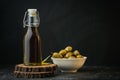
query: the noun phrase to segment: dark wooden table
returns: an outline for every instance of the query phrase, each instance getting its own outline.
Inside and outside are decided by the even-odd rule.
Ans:
[[[56,75],[52,77],[42,78],[29,79],[21,78],[16,78],[13,73],[15,65],[1,65],[0,68],[0,80],[120,80],[120,68],[118,67],[114,67],[98,66],[83,66],[80,70],[79,68],[78,72],[74,73],[63,73],[58,70],[57,69]]]

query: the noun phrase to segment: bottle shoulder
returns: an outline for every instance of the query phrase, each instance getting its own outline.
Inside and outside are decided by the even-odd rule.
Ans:
[[[24,38],[28,39],[33,38],[40,38],[40,34],[38,30],[38,28],[32,27],[33,28],[29,27],[24,35]]]
[[[40,39],[40,37],[39,33],[27,33],[24,35],[24,39],[32,39],[30,38],[35,39],[33,38],[37,39]]]

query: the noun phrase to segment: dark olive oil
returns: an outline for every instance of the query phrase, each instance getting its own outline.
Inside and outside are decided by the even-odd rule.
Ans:
[[[24,46],[24,64],[27,65],[41,65],[41,59],[42,61],[41,56],[42,56],[41,47],[41,41],[40,36],[38,31],[38,27],[28,27],[28,29],[24,37],[23,44],[24,44],[23,48]]]

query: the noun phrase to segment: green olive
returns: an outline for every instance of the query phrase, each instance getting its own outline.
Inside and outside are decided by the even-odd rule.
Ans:
[[[69,52],[72,51],[72,47],[70,46],[68,46],[64,49]]]
[[[73,55],[73,53],[72,52],[68,52],[65,56],[65,58],[67,58]]]
[[[60,53],[63,57],[67,52],[67,51],[63,49],[59,51],[59,55]]]
[[[79,55],[76,56],[76,58],[82,58],[83,56],[79,54]]]
[[[63,56],[58,53],[59,52],[54,52],[52,55],[53,58],[62,58]]]
[[[70,56],[70,57],[67,58],[69,59],[77,58],[74,56]]]
[[[81,53],[77,50],[76,50],[72,53],[76,56],[80,54]]]

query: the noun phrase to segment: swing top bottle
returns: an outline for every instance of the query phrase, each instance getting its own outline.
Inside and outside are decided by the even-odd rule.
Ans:
[[[29,66],[37,66],[41,65],[42,58],[41,45],[41,40],[40,35],[38,30],[40,22],[39,14],[37,10],[38,9],[28,9],[26,13],[25,14],[23,22],[25,28],[26,26],[27,30],[24,36],[23,41],[23,49],[24,59],[23,61],[24,65]]]

